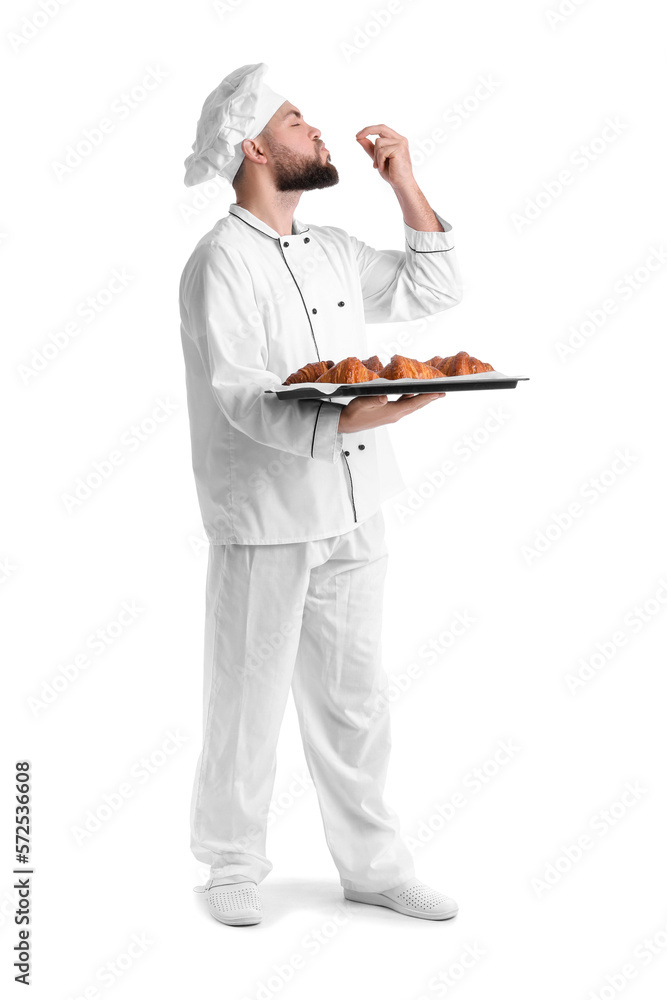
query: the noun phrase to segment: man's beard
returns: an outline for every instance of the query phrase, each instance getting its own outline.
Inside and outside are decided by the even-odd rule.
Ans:
[[[340,180],[336,167],[331,162],[322,162],[319,148],[313,159],[298,155],[289,147],[279,143],[271,142],[270,149],[275,158],[273,163],[275,184],[278,191],[303,191],[324,188],[334,185]]]

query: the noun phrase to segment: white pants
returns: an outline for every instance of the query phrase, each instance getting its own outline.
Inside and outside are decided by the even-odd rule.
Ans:
[[[373,516],[345,534],[312,541],[264,545],[228,544],[210,545],[206,589],[203,744],[196,769],[191,808],[191,847],[196,859],[211,866],[211,875],[229,880],[241,873],[259,883],[274,868],[266,855],[266,827],[276,771],[276,745],[291,685],[307,764],[317,793],[327,844],[339,873],[341,886],[362,891],[380,891],[414,877],[413,857],[400,836],[398,816],[382,799],[391,746],[388,703],[382,695],[388,679],[381,665],[380,629],[387,557],[382,510]]]

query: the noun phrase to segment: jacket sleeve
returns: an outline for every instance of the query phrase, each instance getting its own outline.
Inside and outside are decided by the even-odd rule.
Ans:
[[[405,250],[376,250],[353,236],[349,237],[360,275],[366,322],[373,323],[408,321],[431,315],[456,305],[462,298],[462,283],[455,249],[450,237],[451,225],[436,212],[436,217],[443,227],[444,232],[427,232],[414,230],[404,222]]]
[[[282,401],[264,390],[281,386],[282,377],[266,368],[267,351],[265,330],[255,300],[251,276],[238,251],[222,244],[208,243],[197,248],[181,280],[180,295],[183,323],[187,336],[195,343],[209,383],[217,404],[233,426],[258,443],[303,457],[310,457],[332,463],[339,461],[343,439],[337,423],[343,406],[329,401],[308,400]]]

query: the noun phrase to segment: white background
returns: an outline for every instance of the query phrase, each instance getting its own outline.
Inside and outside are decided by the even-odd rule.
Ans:
[[[439,996],[654,1000],[667,982],[664,671],[667,572],[664,521],[665,248],[664,39],[657,4],[594,0],[539,2],[408,2],[326,5],[240,0],[231,3],[53,2],[50,17],[35,2],[7,3],[3,10],[4,191],[0,251],[4,288],[2,587],[0,605],[5,626],[0,904],[3,979],[13,977],[13,763],[28,757],[33,773],[33,996],[40,998],[182,996],[238,998],[368,996],[414,1000]],[[402,333],[402,353],[422,358],[466,349],[506,373],[531,377],[512,391],[450,394],[392,428],[392,439],[413,495],[411,509],[385,504],[390,563],[385,610],[386,669],[395,697],[388,796],[414,849],[419,878],[457,899],[461,913],[452,921],[434,923],[344,901],[306,772],[291,698],[282,731],[269,848],[274,870],[262,886],[263,923],[239,930],[214,922],[193,890],[208,874],[189,854],[188,810],[199,741],[206,548],[192,478],[178,312],[178,278],[195,243],[228,209],[234,190],[222,180],[207,198],[182,183],[204,97],[236,66],[267,61],[267,82],[320,128],[341,178],[336,188],[305,194],[295,214],[305,223],[339,225],[377,248],[403,248],[402,218],[395,197],[353,137],[364,126],[384,122],[409,138],[416,178],[433,207],[452,224],[465,285],[463,303],[423,323],[370,328],[380,352]],[[124,461],[70,512],[63,497],[118,448]],[[105,116],[114,128],[60,179],[55,166]],[[125,782],[133,793],[80,843],[75,832]],[[152,69],[164,76],[124,118],[113,109]],[[115,269],[130,276],[108,303],[104,291]],[[457,614],[475,620],[452,642],[448,631]],[[89,323],[76,310],[89,295],[101,310]],[[98,654],[87,643],[98,628],[109,640]],[[89,660],[64,681],[63,669],[83,653]],[[126,961],[133,934],[151,942]],[[151,425],[150,414],[166,399],[170,415]],[[457,472],[441,481],[436,473],[449,459]],[[441,644],[432,663],[422,647],[433,639]],[[567,685],[594,658],[586,681]],[[116,626],[125,602],[136,616]],[[123,973],[97,978],[108,962]],[[138,447],[132,428],[148,420]],[[294,956],[303,966],[284,981]]]

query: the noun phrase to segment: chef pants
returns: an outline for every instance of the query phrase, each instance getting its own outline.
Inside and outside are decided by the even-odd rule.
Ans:
[[[381,630],[383,591],[387,559],[382,510],[344,534],[311,541],[275,544],[211,544],[209,550],[206,590],[203,744],[197,764],[191,803],[191,848],[197,860],[211,866],[211,875],[229,881],[241,874],[261,883],[273,867],[266,854],[266,829],[276,770],[276,745],[291,685],[306,762],[315,787],[327,843],[343,887],[364,891],[381,891],[414,877],[413,857],[400,836],[398,816],[382,798],[391,747],[389,707],[383,693],[388,681],[381,663]]]

